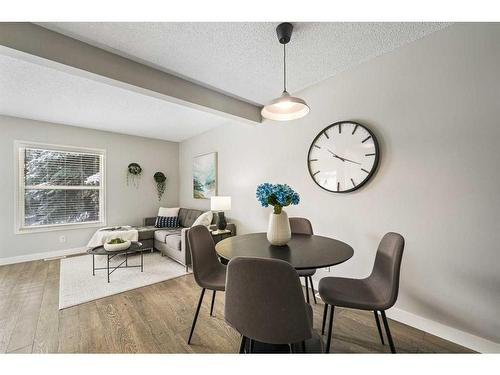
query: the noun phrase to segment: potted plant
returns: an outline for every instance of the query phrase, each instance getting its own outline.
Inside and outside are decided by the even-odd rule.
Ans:
[[[167,178],[163,172],[156,172],[153,177],[154,180],[156,185],[158,197],[158,200],[161,201],[161,199],[166,189],[166,182]]]
[[[258,186],[256,192],[256,196],[258,200],[263,207],[273,206],[273,211],[270,215],[267,234],[267,239],[272,245],[281,246],[285,245],[291,238],[290,226],[287,214],[282,208],[291,205],[289,204],[297,205],[300,200],[299,196],[288,184],[277,184],[263,183]]]
[[[128,187],[130,183],[131,184],[136,188],[138,188],[139,182],[139,178],[141,177],[142,171],[142,167],[137,163],[130,163],[127,168],[127,185]]]

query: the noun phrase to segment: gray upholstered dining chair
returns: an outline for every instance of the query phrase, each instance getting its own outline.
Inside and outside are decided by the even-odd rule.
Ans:
[[[253,342],[279,345],[288,345],[289,352],[322,351],[321,337],[313,331],[312,310],[311,306],[305,303],[299,279],[295,269],[288,263],[282,260],[251,257],[237,257],[228,262],[225,301],[225,320],[242,335],[240,353],[244,353],[247,346],[253,351]]]
[[[332,333],[334,310],[335,306],[364,310],[369,310],[373,311],[377,327],[382,344],[384,343],[378,312],[380,312],[392,354],[396,352],[386,316],[385,311],[395,304],[398,294],[400,270],[405,241],[403,237],[397,233],[390,232],[385,234],[380,243],[377,252],[373,269],[371,275],[364,279],[355,279],[336,277],[327,277],[320,280],[319,287],[319,293],[325,304],[323,318],[322,331],[324,335],[325,324],[329,305],[330,309],[329,324],[326,348],[326,353],[329,352]]]
[[[189,336],[188,340],[188,344],[190,344],[206,288],[213,291],[210,313],[212,316],[215,301],[216,291],[225,291],[226,266],[220,263],[215,251],[215,245],[212,237],[207,228],[202,225],[198,225],[189,229],[187,236],[191,253],[192,264],[195,281],[202,289]]]
[[[311,223],[308,219],[299,217],[293,217],[289,218],[290,226],[292,234],[300,234],[313,235],[313,229]],[[313,284],[312,277],[317,271],[314,269],[307,269],[305,270],[297,270],[299,277],[303,277],[305,281],[306,291],[306,299],[308,304],[310,302],[309,297],[309,283],[313,297],[315,305],[317,303]]]

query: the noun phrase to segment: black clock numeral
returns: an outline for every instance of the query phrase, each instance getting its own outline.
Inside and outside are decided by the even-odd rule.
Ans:
[[[369,136],[362,141],[362,143],[363,143],[370,139],[371,137],[371,135]]]
[[[324,134],[328,140],[330,138],[326,130],[324,133]]]
[[[358,125],[356,124],[352,132],[352,134],[353,136],[356,131],[358,127]]]
[[[313,162],[314,161],[318,161],[318,159],[311,159],[308,161]]]
[[[337,182],[337,191],[340,191],[340,182]]]
[[[321,149],[321,147],[315,144],[314,147],[319,148],[317,149]]]
[[[362,168],[360,169],[366,173],[368,173],[370,172]]]
[[[320,173],[320,171],[316,171],[313,175],[313,177],[319,173]]]
[[[375,156],[375,153],[367,153],[369,154],[365,154],[365,156]]]
[[[352,178],[350,179],[354,187],[356,187],[356,185],[353,179]]]
[[[339,130],[339,134],[341,134],[342,128],[342,124],[339,124],[338,126]]]

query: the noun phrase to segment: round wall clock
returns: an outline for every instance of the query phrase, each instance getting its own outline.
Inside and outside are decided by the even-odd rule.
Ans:
[[[330,192],[343,193],[354,191],[364,185],[371,177],[377,168],[379,157],[379,146],[375,136],[367,127],[352,121],[341,121],[328,126],[317,135],[311,144],[308,155],[308,166],[309,172],[314,181],[322,188]]]

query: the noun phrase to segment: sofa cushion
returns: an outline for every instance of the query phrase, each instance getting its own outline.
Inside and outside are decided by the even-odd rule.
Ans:
[[[157,217],[158,216],[164,216],[169,217],[174,216],[178,216],[180,208],[170,208],[160,207],[158,211]]]
[[[202,214],[203,214],[203,211],[199,210],[193,209],[180,208],[178,217],[179,219],[179,225],[182,227],[191,227],[197,218]]]
[[[179,227],[178,218],[177,216],[168,216],[170,217],[164,216],[158,216],[155,223],[155,227],[158,228],[175,228]]]
[[[167,243],[167,238],[170,236],[179,236],[180,239],[180,236],[181,230],[178,228],[174,228],[170,229],[166,229],[156,230],[154,233],[154,239],[158,241],[163,243]]]
[[[194,222],[192,225],[192,226],[199,225],[207,226],[208,227],[211,223],[213,219],[213,215],[212,211],[207,211],[199,216]]]

